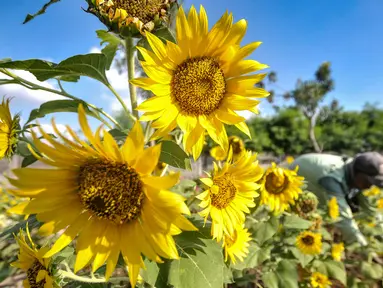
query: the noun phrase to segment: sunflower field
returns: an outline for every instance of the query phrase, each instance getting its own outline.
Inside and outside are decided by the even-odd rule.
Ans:
[[[83,17],[97,17],[107,28],[96,32],[103,46],[102,53],[72,56],[57,63],[36,59],[17,61],[9,59],[0,59],[0,85],[16,84],[33,90],[46,91],[59,95],[64,99],[48,101],[32,111],[22,126],[19,115],[11,115],[12,95],[3,97],[0,107],[0,157],[10,159],[16,155],[23,157],[22,165],[5,178],[0,195],[0,287],[38,287],[166,287],[185,288],[258,287],[281,288],[310,287],[382,287],[383,269],[382,262],[383,250],[382,227],[378,217],[383,209],[383,192],[374,187],[364,192],[374,212],[370,214],[356,213],[356,219],[368,240],[368,246],[344,243],[335,225],[340,219],[338,203],[333,197],[326,206],[319,206],[316,196],[306,189],[305,179],[283,165],[272,163],[266,167],[261,166],[254,151],[246,150],[244,139],[251,136],[244,118],[237,111],[248,111],[258,114],[258,106],[270,93],[256,84],[265,79],[267,65],[247,58],[260,46],[261,42],[241,43],[248,25],[244,18],[234,23],[232,13],[227,12],[215,23],[210,23],[204,7],[185,7],[173,0],[87,0],[88,7]],[[88,77],[103,84],[118,99],[125,114],[134,124],[131,129],[123,129],[121,123],[102,109],[67,92],[64,87],[77,82],[82,77]],[[119,52],[125,55],[131,104],[129,108],[105,75]],[[214,166],[196,179],[187,179],[184,175],[200,157],[208,141],[214,144],[210,151]],[[77,118],[82,132],[77,132],[68,125],[64,135],[57,126],[52,114],[71,111]],[[40,81],[56,80],[60,89],[53,89],[33,83],[15,74],[14,70],[29,71]],[[39,118],[50,117],[54,133],[47,133],[39,123]],[[28,15],[25,22],[29,22],[59,0],[51,0],[34,15]],[[243,139],[226,133],[231,125],[243,132]],[[142,66],[145,76],[136,78],[136,60]],[[151,91],[151,97],[141,101],[137,91]],[[94,130],[88,121],[92,117],[100,123]],[[288,156],[286,163],[295,160]],[[34,165],[41,162],[44,168]]]

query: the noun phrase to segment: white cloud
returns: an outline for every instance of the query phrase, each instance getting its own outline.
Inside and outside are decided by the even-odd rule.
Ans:
[[[89,52],[90,53],[101,53],[101,49],[98,47],[92,47]]]
[[[31,90],[27,88],[17,84],[9,84],[5,85],[0,85],[0,96],[5,95],[9,97],[14,97],[18,100],[30,102],[35,104],[38,103],[42,103],[47,101],[60,99],[64,99],[64,97],[50,92],[39,90]],[[57,88],[49,82],[44,82],[38,81],[34,75],[29,72],[17,70],[18,71],[11,71],[18,76],[28,81],[50,89],[55,89]],[[12,79],[4,74],[0,73],[0,79]]]

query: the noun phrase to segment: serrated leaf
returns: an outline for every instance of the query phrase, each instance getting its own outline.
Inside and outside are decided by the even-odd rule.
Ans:
[[[79,100],[52,100],[54,101],[49,101],[44,103],[38,108],[31,111],[29,118],[27,122],[28,123],[38,118],[42,118],[48,114],[62,112],[72,112],[77,113],[79,105],[82,104],[84,108],[87,113],[88,114],[96,118],[96,114],[88,108],[86,102]]]
[[[169,28],[170,27],[163,27],[159,29],[157,29],[154,33],[155,35],[160,38],[163,42],[168,41],[175,43],[176,43],[176,39],[174,34],[173,33]]]
[[[338,262],[333,260],[328,259],[324,261],[314,261],[312,266],[316,267],[317,271],[330,277],[338,280],[344,284],[345,286],[346,284],[346,273],[345,268],[342,262]]]
[[[268,221],[262,222],[260,222],[256,224],[252,227],[252,231],[254,231],[254,239],[258,244],[258,245],[262,246],[262,244],[273,237],[276,233],[278,229],[279,222],[277,218],[273,217],[271,217]]]
[[[45,81],[49,79],[60,77],[70,77],[87,76],[99,81],[108,87],[109,83],[105,73],[107,64],[107,57],[103,54],[95,53],[93,54],[77,55],[69,58],[57,64],[45,60],[33,59],[22,61],[15,61],[0,63],[0,68],[5,68],[28,71],[34,75],[39,81]]]
[[[109,70],[113,61],[114,58],[121,43],[121,39],[119,37],[112,33],[104,30],[97,30],[96,32],[98,37],[102,40],[100,44],[101,45],[105,44],[103,43],[109,43],[102,49],[102,53],[107,57],[106,69]]]
[[[278,263],[278,268],[277,266],[276,273],[278,278],[279,286],[281,288],[298,288],[298,274],[296,266],[296,263],[287,260],[283,260]]]
[[[159,268],[156,262],[151,261],[147,259],[144,260],[144,261],[146,269],[144,270],[142,270],[141,276],[144,280],[145,282],[154,287],[155,287],[160,269]]]
[[[32,20],[36,17],[40,15],[45,13],[48,7],[53,4],[62,1],[60,0],[50,0],[50,1],[43,5],[43,6],[39,11],[32,15],[30,14],[27,15],[23,23],[24,24]]]
[[[161,153],[159,161],[163,162],[177,168],[186,169],[190,170],[191,168],[190,160],[187,154],[183,151],[181,147],[174,142],[172,141],[162,141],[161,144],[162,144]]]
[[[312,226],[313,223],[310,221],[303,219],[296,215],[292,214],[292,215],[285,216],[283,224],[283,227],[287,229],[307,229]]]

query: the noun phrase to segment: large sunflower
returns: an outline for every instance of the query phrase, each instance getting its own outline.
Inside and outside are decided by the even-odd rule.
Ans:
[[[249,152],[245,153],[237,160],[233,164],[231,150],[226,163],[220,168],[214,163],[213,175],[208,178],[203,178],[199,179],[209,188],[196,197],[203,201],[198,205],[204,209],[200,213],[206,220],[210,214],[212,221],[212,234],[214,239],[218,241],[222,240],[223,235],[233,236],[236,227],[242,225],[245,219],[245,213],[250,213],[249,208],[255,206],[254,197],[259,195],[256,191],[260,185],[255,183],[262,177],[262,169],[256,160],[256,156]]]
[[[65,144],[59,142],[47,134],[40,128],[43,137],[50,145],[41,141],[33,133],[33,143],[44,156],[35,155],[42,162],[57,169],[45,169],[25,168],[12,170],[18,179],[9,179],[10,183],[19,189],[11,191],[14,195],[33,198],[11,209],[11,212],[22,214],[37,214],[37,219],[45,223],[39,230],[44,235],[49,235],[67,227],[48,253],[43,257],[49,257],[61,250],[78,236],[75,272],[93,261],[93,272],[106,262],[106,279],[110,277],[116,265],[120,252],[129,268],[130,280],[134,288],[140,267],[144,267],[141,254],[152,260],[160,262],[159,256],[176,259],[178,255],[172,235],[180,234],[181,230],[197,230],[182,214],[190,214],[183,197],[166,190],[178,182],[179,173],[163,177],[150,176],[158,161],[161,148],[160,144],[144,150],[144,136],[139,122],[136,122],[125,142],[120,149],[108,131],[104,133],[103,143],[100,138],[101,128],[94,135],[87,122],[84,108],[79,106],[79,121],[83,132],[89,142],[82,141],[68,125],[67,128],[74,140],[70,140],[62,135],[52,120],[53,129]]]
[[[10,158],[15,152],[18,139],[17,136],[19,128],[19,114],[12,118],[10,111],[9,105],[10,99],[3,98],[2,102],[0,105],[0,159],[5,157]]]
[[[302,192],[301,187],[303,183],[304,178],[297,175],[297,170],[290,170],[279,167],[274,163],[272,163],[272,166],[268,168],[263,177],[261,189],[261,204],[265,204],[269,206],[272,211],[279,213],[284,211],[289,208],[289,204],[294,204],[295,201]]]
[[[309,231],[303,231],[297,236],[296,241],[296,245],[303,254],[307,254],[314,255],[320,254],[322,249],[322,236],[320,233],[316,233]]]
[[[340,213],[339,212],[339,208],[336,197],[333,197],[329,200],[328,205],[328,212],[331,219],[335,220],[339,217]]]
[[[312,288],[326,288],[330,287],[332,283],[331,282],[326,275],[322,274],[318,272],[314,272],[311,276],[310,280]]]
[[[137,109],[144,112],[140,120],[145,121],[154,121],[152,127],[158,129],[153,136],[154,139],[164,136],[174,129],[178,125],[184,133],[183,143],[185,150],[197,159],[202,151],[206,130],[214,141],[227,151],[228,147],[228,139],[224,124],[235,125],[250,137],[250,133],[244,118],[238,115],[235,111],[248,110],[258,114],[257,106],[260,102],[254,98],[265,97],[270,94],[263,89],[254,87],[256,83],[262,80],[266,74],[247,74],[269,67],[254,60],[246,59],[262,42],[253,42],[240,48],[240,43],[246,32],[247,24],[243,19],[234,24],[232,14],[225,13],[209,32],[208,18],[204,9],[201,5],[200,14],[192,5],[187,18],[182,7],[178,11],[176,24],[177,44],[167,41],[165,44],[153,34],[145,33],[153,52],[137,47],[145,59],[142,63],[143,70],[150,78],[140,78],[132,80],[133,84],[146,90],[151,90],[155,96],[142,103]]]
[[[49,250],[49,247],[43,247],[38,249],[32,240],[29,231],[28,226],[26,230],[29,245],[27,242],[24,231],[20,230],[19,234],[15,237],[20,249],[18,256],[18,260],[12,263],[11,262],[11,266],[19,268],[26,272],[27,278],[23,282],[23,287],[38,288],[48,288],[55,287],[50,268],[49,264],[51,259],[43,257],[45,253]]]
[[[223,244],[225,251],[225,262],[230,257],[232,263],[235,265],[237,257],[242,262],[249,252],[248,248],[250,244],[249,243],[251,239],[250,234],[247,229],[246,229],[241,226],[239,226],[234,232],[232,236],[226,235],[224,237]]]

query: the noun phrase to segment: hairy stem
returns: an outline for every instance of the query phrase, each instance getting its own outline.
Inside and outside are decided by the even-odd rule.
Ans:
[[[138,119],[138,111],[136,110],[137,106],[137,97],[136,88],[132,83],[131,85],[130,80],[134,79],[135,75],[135,67],[134,56],[135,58],[134,51],[134,45],[133,38],[131,37],[127,37],[125,41],[126,54],[127,64],[127,70],[129,83],[130,101],[131,99],[132,112],[134,116]]]

